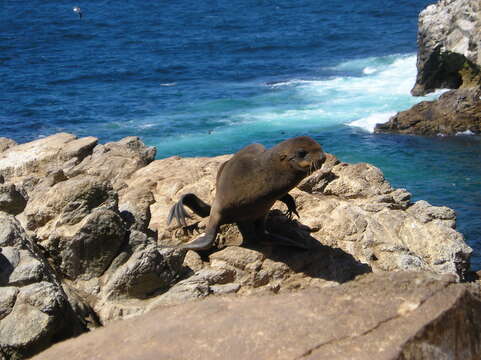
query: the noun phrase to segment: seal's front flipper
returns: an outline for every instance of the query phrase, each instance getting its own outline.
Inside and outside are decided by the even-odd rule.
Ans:
[[[288,193],[278,200],[282,202],[287,206],[288,210],[284,213],[291,221],[294,213],[298,218],[300,218],[299,213],[298,215],[296,204],[294,198]]]
[[[173,219],[176,218],[178,224],[185,228],[187,227],[186,218],[193,218],[185,211],[184,205],[188,207],[195,213],[201,217],[205,217],[209,216],[211,210],[211,206],[204,202],[193,193],[189,193],[183,195],[177,203],[172,206],[169,212],[167,220],[167,224],[170,224]]]

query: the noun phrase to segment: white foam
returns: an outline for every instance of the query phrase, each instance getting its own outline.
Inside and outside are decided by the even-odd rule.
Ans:
[[[259,104],[248,109],[231,110],[228,117],[221,121],[226,125],[253,131],[263,128],[297,128],[301,125],[304,129],[310,127],[318,129],[335,125],[347,124],[372,132],[376,124],[385,122],[398,111],[405,110],[423,99],[411,97],[410,91],[414,83],[416,75],[416,55],[404,56],[397,55],[380,58],[366,58],[339,64],[339,68],[356,68],[360,71],[359,76],[340,76],[328,79],[314,80],[293,79],[264,85],[277,90],[275,97],[276,103],[266,107],[270,102],[268,96],[254,99],[253,103]],[[285,93],[285,102],[280,102],[284,91],[290,91]]]
[[[475,135],[475,133],[468,129],[468,130],[462,132],[458,132],[457,131],[456,136],[465,135]]]
[[[378,71],[377,70],[376,68],[370,67],[368,66],[363,69],[363,73],[367,75],[374,74],[374,73]]]
[[[262,111],[256,113],[252,113],[242,114],[237,117],[243,122],[252,121],[262,121],[271,123],[273,122],[287,120],[307,120],[318,117],[326,113],[322,108],[310,109],[294,109],[278,110],[269,108]]]
[[[141,129],[145,129],[152,128],[158,125],[159,124],[153,123],[143,123],[145,124],[140,124],[136,126]]]
[[[165,138],[162,144],[158,144],[160,152],[183,151],[181,147],[190,148],[194,146],[206,149],[217,145],[228,148],[233,141],[248,144],[260,134],[288,132],[297,133],[300,129],[304,132],[319,132],[329,127],[347,125],[372,132],[377,123],[383,123],[398,112],[409,108],[422,100],[433,99],[440,95],[442,90],[423,98],[412,97],[410,93],[416,77],[416,55],[397,55],[384,57],[359,59],[340,64],[336,67],[342,71],[347,69],[350,76],[340,76],[315,80],[305,80],[297,78],[261,85],[264,89],[255,96],[243,99],[240,108],[234,100],[231,105],[223,107],[213,116],[216,121],[212,126],[210,135],[206,136],[207,130],[180,135],[174,135],[169,143]],[[135,126],[149,128],[149,124],[167,120],[156,117],[135,122]],[[205,111],[213,111],[208,103]]]
[[[164,87],[168,87],[175,86],[178,84],[174,82],[172,83],[161,83],[160,86]]]
[[[305,80],[297,79],[276,83],[271,85],[272,87],[289,86],[295,86],[300,89],[315,95],[326,96],[329,89],[345,95],[365,96],[368,92],[371,95],[376,93],[384,95],[387,94],[396,95],[400,94],[410,96],[409,92],[414,84],[416,73],[416,55],[411,56],[389,57],[389,63],[387,59],[381,62],[375,58],[364,59],[362,62],[358,60],[363,66],[360,70],[365,76],[351,76],[337,77],[325,80]],[[346,62],[346,67],[353,66],[352,62]],[[337,66],[343,69],[343,63]],[[368,64],[368,59],[373,63]],[[382,65],[377,65],[377,63],[382,63]]]
[[[282,87],[299,85],[300,84],[309,83],[311,82],[307,80],[293,79],[291,80],[278,82],[276,83],[265,84],[268,86],[272,88]]]
[[[367,131],[371,133],[374,131],[375,126],[379,123],[383,123],[389,120],[390,117],[394,116],[397,112],[386,112],[384,113],[374,113],[368,116],[354,121],[347,124],[347,125],[360,128]]]

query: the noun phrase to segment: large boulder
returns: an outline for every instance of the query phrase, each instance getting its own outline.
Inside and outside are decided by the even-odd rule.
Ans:
[[[462,87],[478,87],[481,83],[481,75],[480,71],[481,61],[481,5],[478,1],[464,0],[441,0],[434,4],[430,5],[420,13],[418,27],[418,43],[419,49],[417,63],[418,72],[415,85],[412,91],[413,95],[418,96],[426,94],[440,88],[456,89]]]
[[[19,217],[27,230],[34,232],[38,242],[48,253],[50,257],[64,275],[71,279],[79,277],[88,279],[99,276],[105,271],[119,251],[125,239],[125,230],[117,209],[117,198],[109,183],[95,177],[86,176],[73,178],[59,183],[48,189],[34,193],[23,214]]]
[[[17,183],[23,179],[33,177],[43,177],[52,172],[69,164],[70,166],[79,162],[90,153],[97,143],[97,139],[92,137],[78,138],[71,134],[65,133],[60,133],[27,143],[19,145],[15,145],[6,141],[2,141],[4,151],[0,152],[0,175],[6,180]]]
[[[54,272],[25,232],[18,221],[12,216],[0,211],[0,359],[20,359],[35,354],[55,342],[78,334],[86,329],[82,320],[75,313]]]
[[[140,359],[334,359],[384,360],[391,359],[422,359],[426,360],[455,359],[475,360],[481,357],[480,325],[481,305],[479,294],[468,286],[454,283],[448,278],[422,273],[397,272],[370,274],[338,287],[325,289],[311,289],[291,294],[242,298],[229,296],[211,298],[201,302],[193,302],[173,307],[155,309],[148,314],[121,322],[57,345],[36,356],[36,360],[63,358],[74,360],[98,358],[119,360]]]
[[[80,174],[97,176],[110,181],[114,189],[118,190],[125,186],[125,179],[127,178],[137,170],[145,166],[155,159],[156,148],[145,146],[139,138],[133,137],[127,137],[119,141],[96,146],[91,154],[83,159],[81,163],[65,172],[68,177],[78,176]]]
[[[182,271],[183,253],[173,250],[158,249],[156,242],[146,235],[133,229],[127,230],[128,225],[123,219],[118,208],[118,198],[109,181],[102,177],[82,174],[59,182],[50,187],[46,187],[41,184],[30,194],[30,199],[23,213],[18,216],[23,225],[35,238],[47,258],[59,273],[64,286],[80,303],[95,312],[100,324],[142,310],[141,302],[135,299],[145,299],[157,291],[164,291],[176,282]]]

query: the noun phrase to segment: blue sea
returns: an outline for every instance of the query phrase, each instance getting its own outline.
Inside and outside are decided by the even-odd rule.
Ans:
[[[62,131],[70,132],[79,136],[92,135],[105,142],[136,134],[149,145],[157,146],[159,159],[170,156],[208,156],[234,152],[247,144],[259,142],[269,146],[288,137],[307,134],[317,139],[327,151],[347,162],[368,162],[380,167],[393,186],[407,188],[415,200],[424,199],[435,205],[445,205],[457,210],[459,228],[475,251],[472,261],[474,271],[481,268],[481,138],[476,136],[426,137],[371,134],[374,125],[422,100],[436,98],[440,92],[421,99],[409,95],[415,79],[417,17],[419,12],[433,1],[419,0],[353,1],[327,0],[202,0],[150,1],[0,0],[0,135],[24,142]],[[82,9],[82,19],[72,10],[75,5]]]

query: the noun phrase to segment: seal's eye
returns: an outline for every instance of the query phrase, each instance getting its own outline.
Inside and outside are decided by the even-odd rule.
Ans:
[[[304,150],[301,150],[297,151],[297,156],[301,158],[304,158],[308,153],[308,152]]]

